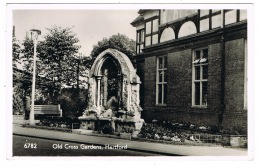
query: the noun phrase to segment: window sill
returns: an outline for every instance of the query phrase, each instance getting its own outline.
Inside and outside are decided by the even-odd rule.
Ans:
[[[161,107],[166,107],[168,105],[166,104],[157,104],[154,106]]]
[[[204,109],[206,109],[208,107],[206,106],[193,105],[192,107],[191,105],[191,108]]]

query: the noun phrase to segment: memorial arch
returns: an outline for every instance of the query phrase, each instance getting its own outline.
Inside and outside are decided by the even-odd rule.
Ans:
[[[90,86],[89,93],[90,97],[90,102],[92,106],[97,106],[98,114],[102,113],[102,110],[106,110],[107,102],[113,97],[115,98],[118,104],[116,110],[130,111],[135,105],[139,108],[139,91],[140,79],[136,73],[136,71],[128,57],[120,51],[113,49],[108,49],[99,54],[99,55],[94,62],[90,71]]]
[[[140,131],[143,121],[141,118],[141,113],[142,109],[139,104],[140,103],[139,92],[140,84],[141,82],[139,77],[136,73],[135,69],[129,58],[124,54],[117,50],[108,48],[104,51],[98,55],[93,64],[89,74],[89,79],[88,104],[87,108],[82,116],[78,118],[81,120],[81,129],[87,129],[85,126],[92,122],[92,124],[98,122],[105,121],[103,120],[111,121],[111,125],[116,125],[112,127],[117,131],[117,128],[125,124],[132,125],[133,129]]]

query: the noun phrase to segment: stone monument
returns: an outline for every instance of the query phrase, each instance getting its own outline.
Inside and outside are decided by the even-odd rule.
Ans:
[[[117,50],[113,49],[107,49],[100,54],[95,60],[93,64],[89,74],[89,78],[88,105],[82,116],[79,117],[80,123],[80,130],[84,131],[87,130],[97,131],[101,133],[113,134],[114,133],[131,133],[132,137],[135,137],[140,131],[144,121],[141,117],[141,113],[142,109],[139,104],[140,102],[139,93],[140,83],[140,79],[135,70],[131,62],[127,56],[121,52]]]

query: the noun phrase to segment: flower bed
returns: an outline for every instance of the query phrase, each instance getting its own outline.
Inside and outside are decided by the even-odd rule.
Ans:
[[[59,117],[46,117],[42,119],[41,119],[39,123],[35,124],[38,126],[48,127],[53,128],[64,128],[71,129],[72,127],[72,123],[79,123],[79,121],[74,119],[74,120],[69,118]]]
[[[197,127],[193,124],[189,124],[165,122],[159,122],[155,121],[151,123],[144,123],[140,133],[135,137],[128,137],[129,132],[124,129],[121,133],[113,134],[109,134],[105,135],[98,132],[93,132],[92,135],[95,136],[105,136],[113,138],[125,138],[135,140],[152,142],[161,143],[165,143],[177,145],[186,145],[205,146],[220,145],[236,147],[247,147],[247,135],[236,135],[226,134],[226,131],[219,130],[212,127],[207,127],[201,126]],[[59,118],[60,119],[54,118],[48,118],[47,119],[43,119],[40,123],[34,126],[27,125],[25,126],[29,127],[67,132],[72,132],[72,125],[79,125],[77,121]]]
[[[71,132],[71,129],[67,128],[55,127],[45,126],[33,125],[35,126],[29,125],[23,125],[23,127],[26,127],[39,129],[43,129],[55,131],[67,132]]]
[[[220,145],[222,141],[222,136],[216,133],[214,135],[214,131],[212,131],[211,127],[207,127],[203,126],[197,127],[193,124],[189,124],[165,122],[165,121],[160,123],[155,121],[156,122],[149,123],[145,123],[143,126],[141,131],[138,136],[140,139],[144,139],[161,141],[165,141],[174,142],[177,144],[200,144],[204,143],[211,144]]]

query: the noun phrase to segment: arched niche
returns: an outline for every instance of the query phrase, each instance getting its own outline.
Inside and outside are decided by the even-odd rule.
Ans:
[[[119,73],[126,75],[130,77],[130,75],[136,72],[129,58],[123,53],[117,50],[108,48],[110,49],[107,49],[98,55],[93,64],[90,71],[90,77],[97,76],[101,75],[101,68],[105,61],[108,58],[113,60],[116,66],[118,66],[119,70]]]
[[[117,104],[117,108],[112,110],[119,111],[134,113],[133,116],[140,118],[141,109],[139,105],[140,101],[139,95],[140,79],[135,70],[130,60],[126,55],[119,51],[114,49],[109,48],[104,51],[98,55],[94,62],[90,71],[90,80],[88,104],[88,110],[93,111],[100,115],[107,110],[105,107],[108,103],[110,98],[112,97],[116,98],[114,100]],[[109,80],[117,81],[114,84],[113,90],[108,90],[112,88],[108,86]]]
[[[168,41],[174,39],[175,39],[175,35],[174,30],[170,27],[166,28],[165,28],[162,33],[160,38],[160,42],[163,42]]]
[[[181,27],[179,31],[178,38],[179,38],[193,34],[197,33],[197,29],[195,24],[191,21],[187,21],[189,22],[185,22]]]
[[[120,96],[120,92],[119,87],[120,89],[120,84],[119,82],[122,75],[121,72],[121,68],[117,60],[115,60],[112,56],[108,55],[104,60],[99,73],[99,76],[102,76],[100,83],[100,96],[101,94],[100,101],[101,101],[100,104],[105,108],[103,109],[107,110],[107,101],[114,97],[116,98]]]

